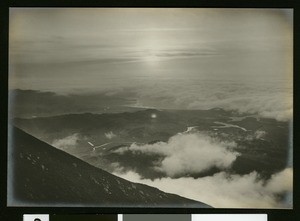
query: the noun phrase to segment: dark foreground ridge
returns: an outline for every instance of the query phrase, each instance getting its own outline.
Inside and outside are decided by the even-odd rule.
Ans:
[[[205,208],[210,207],[203,203],[181,197],[177,195],[163,192],[157,189],[146,185],[130,182],[91,165],[81,160],[51,146],[15,127],[11,127],[10,134],[13,142],[10,143],[11,153],[9,160],[13,166],[12,174],[8,174],[12,179],[12,185],[8,184],[9,190],[13,197],[8,197],[8,202],[9,206],[59,206],[120,207],[176,207],[199,208]]]

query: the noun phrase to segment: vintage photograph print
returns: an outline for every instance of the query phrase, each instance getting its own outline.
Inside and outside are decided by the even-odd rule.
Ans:
[[[20,8],[9,8],[9,95],[8,154],[8,206],[37,207],[91,207],[176,208],[240,208],[293,209],[293,9],[199,8]]]

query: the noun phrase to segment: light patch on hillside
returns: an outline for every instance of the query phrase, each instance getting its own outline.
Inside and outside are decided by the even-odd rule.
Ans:
[[[72,148],[78,143],[79,139],[80,139],[78,134],[76,133],[74,134],[61,139],[55,139],[52,143],[51,145],[57,148],[61,149],[65,149]]]
[[[114,134],[111,130],[110,132],[108,132],[104,134],[107,139],[112,139],[118,135]]]

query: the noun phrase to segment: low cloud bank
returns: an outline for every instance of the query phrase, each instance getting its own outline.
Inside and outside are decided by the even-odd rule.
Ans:
[[[196,179],[184,177],[175,179],[171,178],[164,178],[152,180],[146,179],[141,179],[140,175],[132,171],[124,173],[116,173],[114,174],[128,180],[156,187],[163,191],[180,195],[185,197],[204,202],[216,208],[292,208],[292,203],[278,197],[278,194],[291,194],[293,190],[293,168],[287,168],[282,171],[273,175],[269,180],[263,180],[258,173],[254,171],[246,175],[234,175],[223,172],[218,173],[211,176]]]
[[[68,94],[68,96],[59,95],[55,93],[41,93],[37,91],[25,90],[16,90],[9,94],[16,100],[12,101],[18,103],[18,108],[14,110],[14,114],[21,117],[44,116],[56,114],[80,112],[95,112],[100,113],[121,112],[128,111],[127,106],[144,107],[151,107],[161,109],[208,110],[214,108],[221,108],[228,111],[233,110],[245,114],[256,114],[261,117],[275,119],[279,121],[288,121],[293,119],[293,86],[292,81],[286,80],[282,80],[254,81],[253,79],[248,81],[234,80],[229,81],[221,78],[216,80],[206,80],[195,78],[175,78],[166,77],[164,78],[151,78],[146,81],[137,79],[132,79],[121,84],[117,88],[113,88],[109,85],[101,85],[101,90],[92,88],[66,92],[56,89],[63,94]],[[37,107],[43,111],[36,112]]]
[[[233,110],[240,113],[251,114],[255,114],[265,118],[272,118],[281,121],[287,121],[292,119],[293,115],[293,96],[292,83],[285,81],[275,81],[271,83],[266,83],[238,81],[204,81],[192,79],[180,79],[180,81],[166,79],[165,81],[157,82],[147,85],[143,85],[143,88],[138,88],[136,89],[138,96],[137,106],[151,106],[159,108],[188,109],[204,109],[221,108],[227,110]]]
[[[203,172],[212,168],[215,167],[222,169],[229,168],[236,159],[239,153],[233,150],[237,144],[233,142],[221,141],[204,134],[198,133],[193,133],[191,134],[178,134],[172,137],[166,142],[160,142],[152,144],[141,145],[133,144],[128,147],[119,148],[115,153],[122,154],[129,151],[133,154],[141,153],[146,154],[158,154],[163,158],[160,162],[156,162],[155,169],[163,172],[172,177],[180,175]]]

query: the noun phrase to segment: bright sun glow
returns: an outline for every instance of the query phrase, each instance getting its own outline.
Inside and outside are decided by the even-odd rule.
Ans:
[[[161,57],[158,55],[163,52],[164,48],[164,43],[163,45],[159,37],[160,36],[151,36],[153,37],[148,37],[143,43],[144,50],[145,52],[143,56],[143,60],[147,63],[152,65],[161,60]]]

